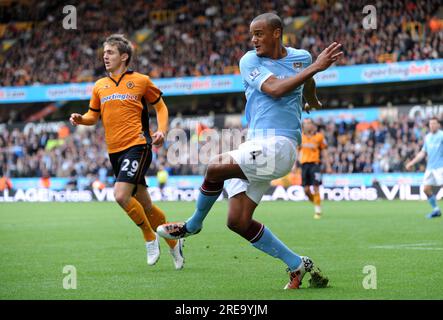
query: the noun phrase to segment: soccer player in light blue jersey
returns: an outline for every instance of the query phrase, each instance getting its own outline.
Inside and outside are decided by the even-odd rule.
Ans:
[[[255,50],[246,53],[240,60],[240,70],[245,88],[246,102],[246,115],[249,127],[247,141],[239,146],[239,149],[218,155],[210,161],[197,201],[196,209],[192,217],[185,222],[165,224],[157,228],[158,235],[175,240],[197,233],[202,229],[203,221],[214,203],[222,192],[225,180],[230,180],[226,187],[229,199],[228,227],[250,242],[253,246],[269,255],[282,260],[288,267],[290,280],[284,289],[297,289],[301,285],[302,277],[309,271],[314,278],[319,279],[320,286],[326,286],[327,281],[314,266],[311,259],[296,254],[276,237],[270,230],[261,223],[253,219],[253,214],[263,195],[269,187],[271,180],[282,177],[290,171],[296,159],[296,146],[301,142],[301,130],[302,96],[306,99],[309,109],[322,106],[316,96],[315,83],[312,77],[317,73],[326,69],[342,55],[339,44],[334,42],[319,55],[316,61],[312,64],[311,55],[306,51],[283,46],[282,41],[283,28],[281,19],[276,14],[266,13],[256,17],[249,26]]]
[[[437,204],[436,194],[434,192],[434,187],[441,187],[443,184],[443,132],[440,128],[440,124],[438,118],[432,117],[429,121],[430,132],[426,136],[422,150],[417,154],[413,160],[409,161],[406,165],[406,169],[411,169],[415,164],[419,162],[427,156],[427,163],[423,181],[424,191],[432,208],[432,212],[427,215],[428,218],[432,218],[441,217],[441,211]]]

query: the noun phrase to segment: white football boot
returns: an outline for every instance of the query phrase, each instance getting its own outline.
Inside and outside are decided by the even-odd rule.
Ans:
[[[147,256],[147,264],[150,265],[155,265],[158,260],[159,260],[160,254],[160,248],[157,234],[154,235],[156,236],[155,240],[146,242]]]
[[[184,265],[184,261],[185,261],[183,253],[183,245],[184,239],[178,239],[177,242],[176,246],[172,249],[170,249],[170,253],[173,259],[173,262],[176,270],[182,269]]]

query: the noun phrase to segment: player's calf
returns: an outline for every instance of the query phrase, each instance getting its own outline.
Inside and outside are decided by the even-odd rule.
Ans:
[[[248,220],[236,219],[230,218],[232,219],[228,219],[227,226],[230,230],[238,234],[247,240],[250,241],[258,234],[259,234],[261,229],[264,228],[262,224],[254,220]]]

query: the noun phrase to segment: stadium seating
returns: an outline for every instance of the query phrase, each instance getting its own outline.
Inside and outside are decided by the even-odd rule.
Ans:
[[[338,63],[348,65],[409,60],[443,58],[443,32],[434,16],[441,4],[439,0],[403,1],[377,1],[377,30],[364,30],[361,23],[364,16],[362,9],[368,2],[363,0],[330,2],[314,0],[296,1],[254,1],[250,0],[222,1],[136,1],[128,7],[125,2],[95,0],[91,1],[70,1],[77,9],[77,30],[62,29],[63,5],[53,1],[39,2],[37,6],[34,1],[4,2],[0,11],[0,29],[3,51],[0,55],[0,86],[7,86],[93,81],[103,74],[103,66],[101,60],[101,45],[107,35],[117,32],[128,34],[136,45],[137,57],[134,62],[134,68],[155,78],[238,73],[238,60],[250,47],[247,23],[259,13],[274,10],[283,18],[286,26],[285,40],[291,45],[309,50],[315,58],[324,47],[333,41],[339,41],[344,44],[345,57]]]
[[[1,171],[11,177],[32,177],[41,176],[47,170],[50,176],[59,177],[98,175],[102,177],[113,175],[111,169],[104,141],[104,134],[102,125],[93,130],[87,130],[77,129],[65,138],[59,138],[60,134],[52,133],[43,130],[37,134],[30,129],[25,133],[17,129],[5,130],[0,134],[0,155]],[[363,173],[397,172],[404,171],[404,163],[420,150],[426,130],[423,120],[418,119],[412,120],[405,116],[395,121],[377,121],[369,125],[356,122],[344,123],[336,123],[329,120],[325,121],[318,121],[319,130],[324,133],[329,145],[327,151],[329,155],[329,160],[333,173]],[[197,166],[189,164],[191,155],[188,148],[181,148],[186,151],[181,154],[183,164],[173,164],[166,160],[167,154],[167,148],[154,149],[153,161],[147,175],[153,175],[161,164],[173,175],[203,174],[206,167],[203,162]],[[199,138],[186,129],[186,134],[193,141]],[[416,171],[424,171],[424,162],[417,166]],[[199,147],[205,145],[201,143]]]

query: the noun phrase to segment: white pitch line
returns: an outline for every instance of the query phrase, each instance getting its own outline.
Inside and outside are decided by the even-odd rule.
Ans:
[[[405,247],[406,249],[417,250],[443,250],[443,248],[436,248],[420,247]]]
[[[389,245],[373,246],[369,248],[378,249],[400,249],[419,250],[439,250],[437,251],[443,250],[443,248],[439,247],[431,247],[437,245],[437,243],[417,243],[413,244],[403,244]]]

